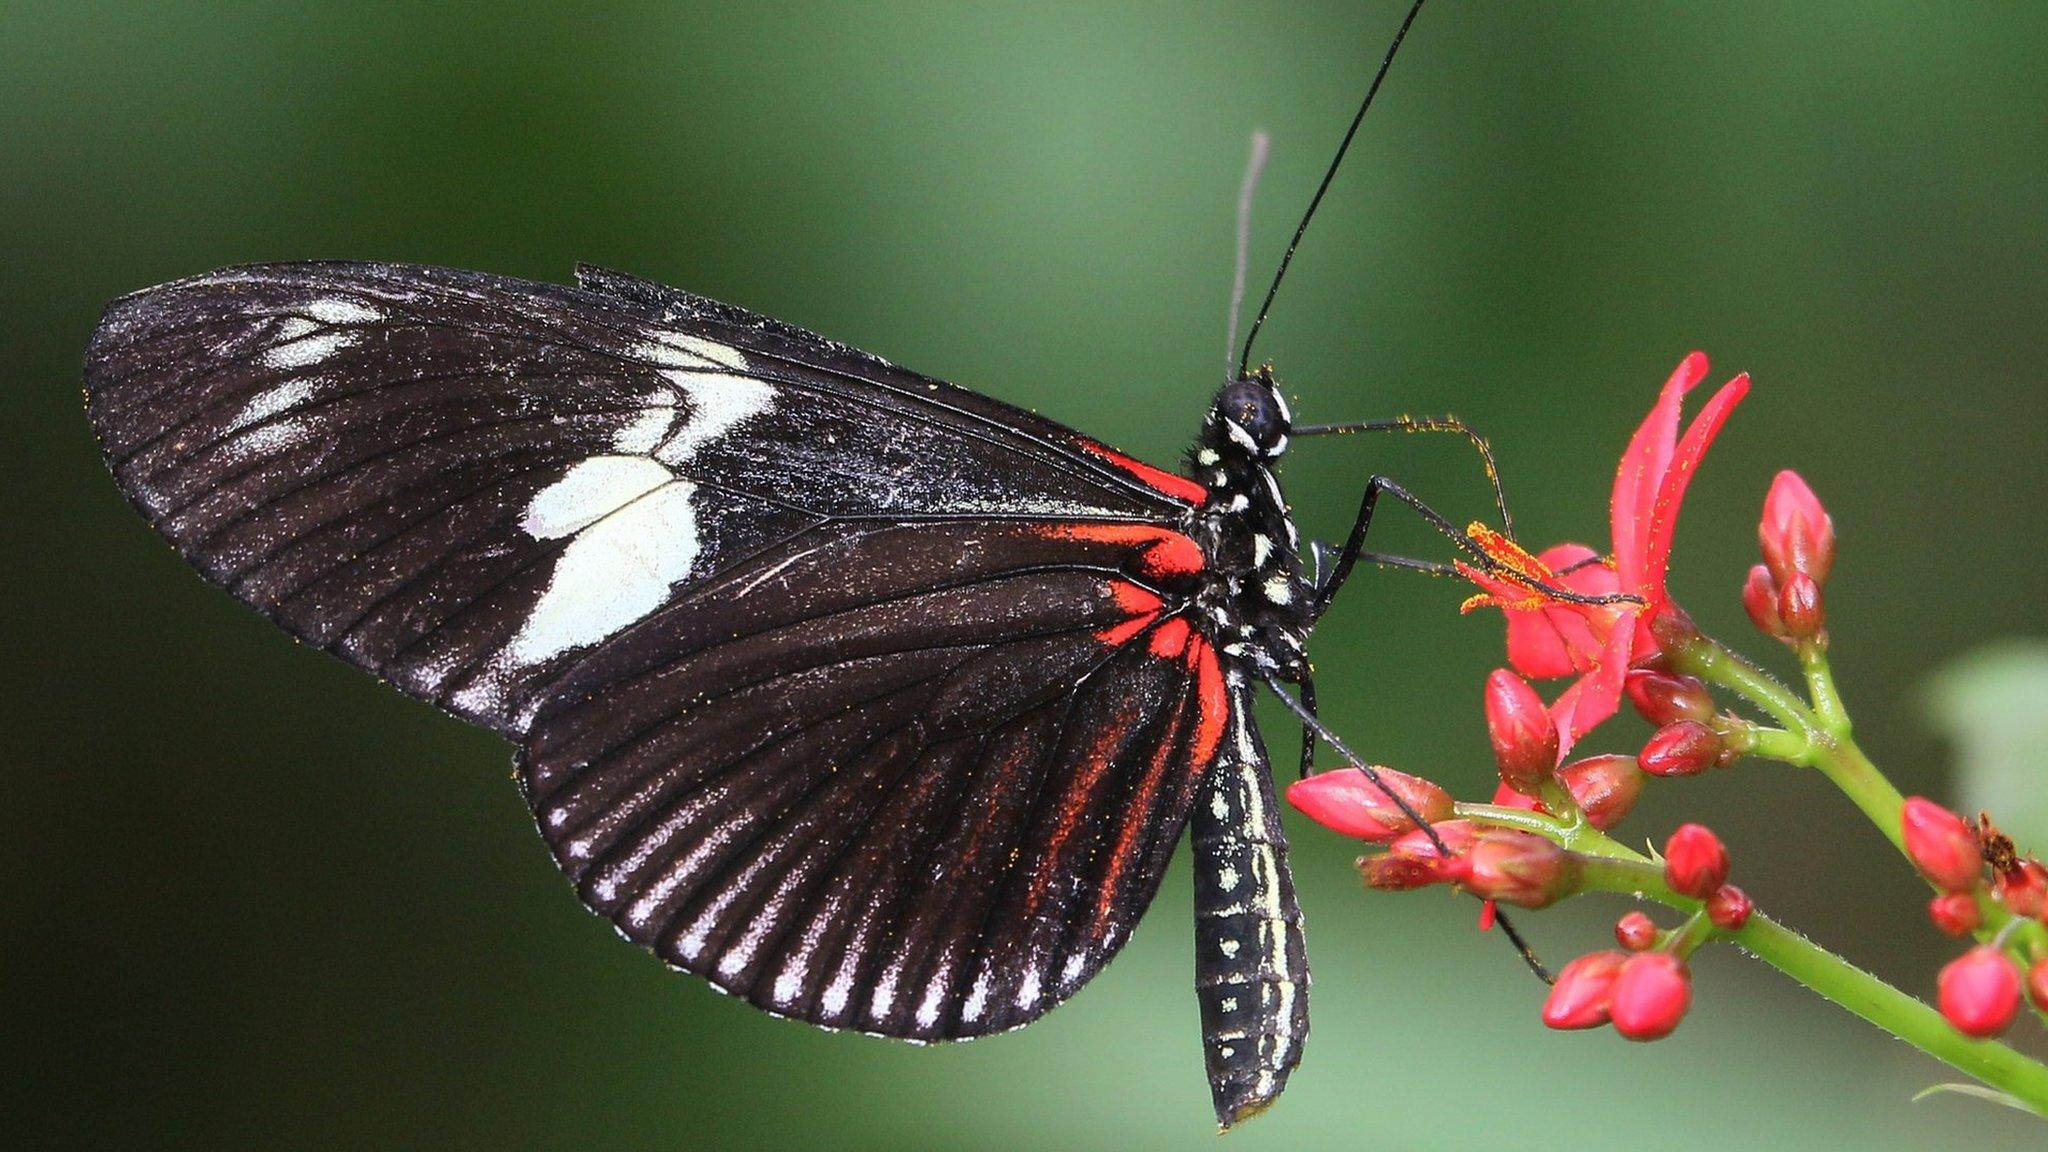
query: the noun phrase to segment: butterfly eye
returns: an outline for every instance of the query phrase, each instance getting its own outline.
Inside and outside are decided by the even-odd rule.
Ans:
[[[1227,441],[1255,455],[1273,455],[1278,446],[1284,444],[1290,430],[1288,414],[1270,385],[1258,380],[1240,380],[1225,386],[1219,393],[1212,410],[1212,416]]]

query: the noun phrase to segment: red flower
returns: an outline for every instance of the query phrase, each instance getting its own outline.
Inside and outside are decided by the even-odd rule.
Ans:
[[[1639,910],[1632,910],[1619,918],[1614,929],[1615,940],[1628,952],[1639,952],[1648,950],[1656,943],[1659,931],[1649,916]]]
[[[1564,750],[1618,710],[1629,665],[1659,650],[1649,624],[1662,614],[1676,614],[1665,585],[1678,513],[1687,487],[1707,449],[1750,385],[1746,374],[1726,383],[1680,436],[1682,398],[1706,377],[1708,359],[1696,351],[1678,365],[1623,455],[1615,478],[1611,507],[1612,557],[1604,563],[1585,545],[1560,545],[1533,556],[1497,533],[1475,525],[1470,535],[1494,563],[1488,570],[1460,562],[1460,571],[1485,591],[1466,605],[1502,607],[1508,621],[1508,660],[1518,671],[1535,678],[1578,677],[1549,708]],[[1545,586],[1585,595],[1625,594],[1641,601],[1586,604],[1558,600]]]
[[[1746,924],[1753,911],[1752,902],[1741,889],[1733,885],[1723,884],[1705,902],[1706,910],[1710,919],[1716,926],[1729,931],[1739,930]]]
[[[1627,957],[1626,952],[1604,951],[1575,958],[1560,972],[1543,1006],[1541,1017],[1544,1024],[1553,1029],[1568,1030],[1598,1027],[1608,1021],[1610,995],[1615,979]]]
[[[1609,999],[1609,1014],[1615,1030],[1627,1039],[1641,1041],[1661,1039],[1675,1029],[1690,1007],[1690,975],[1685,962],[1672,954],[1661,952],[1643,952],[1630,955],[1624,962],[1612,986]]]
[[[1759,543],[1770,573],[1782,584],[1796,573],[1809,577],[1816,585],[1824,584],[1832,568],[1836,540],[1830,516],[1809,486],[1794,472],[1788,470],[1778,473],[1765,499],[1759,527]]]
[[[1930,800],[1916,796],[1905,800],[1901,814],[1902,836],[1908,857],[1929,881],[1945,892],[1970,892],[1980,883],[1983,860],[1976,833],[1962,817]]]
[[[1645,777],[1634,756],[1607,754],[1578,760],[1557,770],[1557,776],[1588,820],[1596,828],[1604,830],[1619,822],[1633,806],[1640,795]]]
[[[2022,980],[2019,971],[2002,950],[1989,945],[1979,945],[1945,966],[1938,977],[1938,1002],[1941,1013],[1958,1030],[1971,1037],[1986,1038],[1998,1035],[2010,1022],[2019,1007]]]
[[[1929,918],[1939,930],[1950,936],[1959,937],[1968,936],[1978,928],[1981,921],[1981,912],[1975,897],[1967,893],[1943,892],[1932,898],[1929,905]]]
[[[1558,765],[1559,738],[1539,696],[1525,681],[1506,669],[1496,669],[1488,678],[1484,698],[1484,710],[1502,785],[1524,796],[1535,796]]]
[[[1726,882],[1730,866],[1727,851],[1717,835],[1703,825],[1688,823],[1677,829],[1668,839],[1664,848],[1664,875],[1669,886],[1677,893],[1704,901]]]

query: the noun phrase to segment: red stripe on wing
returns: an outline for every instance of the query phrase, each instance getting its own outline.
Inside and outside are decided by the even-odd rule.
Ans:
[[[1156,656],[1169,659],[1180,657],[1187,648],[1191,637],[1191,630],[1183,617],[1173,617],[1161,623],[1153,633],[1150,645],[1151,652]]]
[[[1107,645],[1121,645],[1149,628],[1163,607],[1161,597],[1129,581],[1116,581],[1110,587],[1111,596],[1119,610],[1128,615],[1123,622],[1098,631],[1093,635]]]
[[[1156,578],[1187,577],[1200,572],[1204,565],[1204,558],[1199,545],[1189,537],[1174,530],[1154,525],[1122,523],[1073,523],[1047,526],[1037,529],[1052,538],[1129,546],[1138,550],[1139,568],[1145,575]]]
[[[1109,462],[1155,490],[1173,498],[1198,506],[1205,501],[1207,493],[1203,486],[1191,479],[1161,470],[1099,444],[1085,441],[1082,446],[1085,451]]]
[[[1204,767],[1211,761],[1221,741],[1229,720],[1231,704],[1216,651],[1205,639],[1196,635],[1188,647],[1187,658],[1197,677],[1199,717],[1191,764]]]

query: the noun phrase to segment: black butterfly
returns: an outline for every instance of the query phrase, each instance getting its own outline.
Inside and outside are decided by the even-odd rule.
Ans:
[[[1281,694],[1315,733],[1305,638],[1356,559],[1377,493],[1411,496],[1376,479],[1342,553],[1310,580],[1274,467],[1295,434],[1369,426],[1297,428],[1269,374],[1239,372],[1215,396],[1184,477],[1144,465],[1058,424],[755,314],[614,272],[584,268],[571,288],[428,267],[301,262],[230,269],[149,289],[111,304],[86,356],[88,411],[118,483],[137,508],[199,570],[295,635],[517,745],[517,774],[550,849],[586,904],[664,960],[781,1016],[914,1040],[968,1038],[1025,1025],[1074,993],[1115,955],[1152,897],[1184,826],[1192,823],[1197,885],[1197,977],[1211,1090],[1224,1127],[1277,1098],[1306,1037],[1308,969],[1267,756],[1251,714],[1255,684],[1301,683],[1303,700]]]

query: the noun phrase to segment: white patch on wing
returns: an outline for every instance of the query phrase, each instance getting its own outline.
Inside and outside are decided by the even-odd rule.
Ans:
[[[240,464],[259,456],[293,446],[311,431],[307,421],[295,418],[280,421],[247,431],[226,442],[225,452],[231,463]]]
[[[313,300],[303,307],[304,314],[325,325],[362,324],[373,322],[385,318],[382,311],[356,301],[338,298]]]
[[[536,539],[554,539],[574,534],[674,479],[673,475],[661,465],[642,456],[601,456],[589,458],[574,465],[559,479],[537,493],[524,512],[520,526]]]
[[[678,410],[667,402],[667,394],[658,394],[649,400],[650,406],[614,434],[612,445],[614,451],[644,456],[652,453],[668,435]]]
[[[963,1007],[961,1019],[965,1023],[973,1023],[979,1021],[985,1012],[990,991],[991,975],[984,969],[978,973]]]
[[[227,430],[234,431],[256,424],[301,403],[317,390],[317,381],[310,379],[296,379],[261,393],[244,406],[231,420]]]
[[[321,331],[273,345],[262,353],[259,360],[266,367],[278,370],[288,370],[318,363],[355,344],[361,338],[359,333],[343,331]]]
[[[748,419],[767,411],[775,401],[775,389],[765,382],[749,377],[666,367],[661,374],[689,398],[690,418],[654,450],[654,455],[666,464],[679,465],[689,460],[700,447],[724,435]]]
[[[691,501],[697,486],[674,478],[641,489],[593,520],[585,519],[594,509],[578,492],[550,495],[576,477],[576,470],[536,497],[524,523],[539,536],[549,539],[572,531],[575,537],[558,556],[547,588],[504,653],[515,665],[532,666],[562,653],[604,639],[655,611],[667,600],[671,586],[689,576],[701,547]],[[596,458],[634,461],[633,485],[645,484],[653,477],[644,469],[667,472],[645,458]]]
[[[738,349],[706,339],[670,331],[658,331],[651,334],[651,339],[635,346],[633,352],[638,357],[667,367],[680,368],[720,367],[737,370],[746,370],[748,361]]]
[[[801,970],[779,974],[773,984],[772,997],[775,1003],[786,1006],[794,1003],[802,990],[802,981]]]
[[[915,1019],[919,1026],[928,1029],[934,1027],[938,1021],[948,988],[947,980],[942,975],[933,978],[928,984],[925,995],[915,1013]]]

